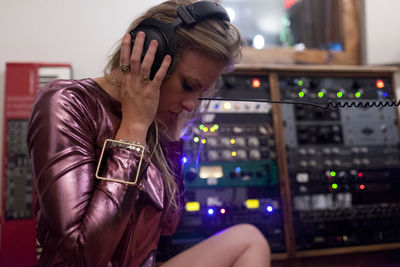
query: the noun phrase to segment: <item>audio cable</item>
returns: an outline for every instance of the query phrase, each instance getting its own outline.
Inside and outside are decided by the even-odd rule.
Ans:
[[[332,108],[340,108],[349,107],[347,108],[356,107],[368,108],[371,107],[383,107],[400,106],[400,100],[397,101],[393,99],[389,100],[366,101],[360,100],[328,100],[328,103],[322,104],[318,104],[310,102],[292,101],[280,101],[264,99],[257,99],[235,98],[208,98],[202,97],[204,98],[197,98],[200,100],[228,101],[232,101],[255,102],[271,103],[286,104],[295,104],[306,105],[325,109]]]

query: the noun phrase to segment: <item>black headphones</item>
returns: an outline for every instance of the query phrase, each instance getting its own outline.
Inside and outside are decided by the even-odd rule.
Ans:
[[[230,21],[229,17],[225,9],[219,3],[208,1],[200,1],[187,6],[182,5],[178,7],[177,11],[178,17],[170,23],[165,23],[152,18],[146,19],[130,32],[131,38],[131,51],[138,31],[142,31],[146,34],[146,38],[143,49],[142,60],[149,46],[150,41],[154,39],[158,41],[158,46],[153,65],[152,66],[150,75],[150,79],[152,79],[159,68],[165,56],[170,55],[173,60],[176,49],[176,42],[174,36],[175,29],[183,24],[189,26],[193,26],[204,19],[213,18]]]

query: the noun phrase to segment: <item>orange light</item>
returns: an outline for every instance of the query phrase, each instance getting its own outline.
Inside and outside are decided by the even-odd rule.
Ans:
[[[376,87],[379,88],[384,88],[385,85],[383,81],[381,80],[377,80],[376,83]]]
[[[360,187],[361,190],[364,190],[365,189],[365,185],[361,184]]]
[[[261,86],[261,83],[259,79],[255,78],[252,80],[252,86],[255,88],[257,88]]]

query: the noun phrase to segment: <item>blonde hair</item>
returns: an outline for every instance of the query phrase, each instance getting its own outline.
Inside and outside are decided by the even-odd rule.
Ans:
[[[199,22],[193,27],[181,26],[175,29],[174,36],[176,40],[177,47],[174,58],[165,80],[169,78],[176,68],[185,50],[194,49],[214,58],[218,61],[225,63],[226,69],[229,70],[241,59],[241,50],[243,43],[240,33],[237,28],[227,21],[219,19],[211,19],[211,18]],[[155,151],[152,161],[164,175],[164,183],[166,195],[169,202],[167,207],[176,209],[178,206],[176,193],[177,195],[178,190],[171,167],[177,163],[168,162],[164,154],[162,147],[156,141],[154,122],[148,131],[147,140],[151,150]],[[181,4],[186,6],[198,2],[194,0],[169,0],[153,7],[131,23],[127,30],[129,32],[138,26],[144,20],[148,18],[153,18],[168,23],[177,18],[177,9]],[[120,44],[111,56],[104,72],[108,73],[116,68],[119,68],[120,52]]]

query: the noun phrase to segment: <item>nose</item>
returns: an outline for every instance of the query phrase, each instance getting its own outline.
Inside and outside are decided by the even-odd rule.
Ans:
[[[188,96],[183,99],[181,104],[185,111],[189,112],[190,113],[194,111],[198,102],[198,95],[196,94],[192,94],[194,95]]]

